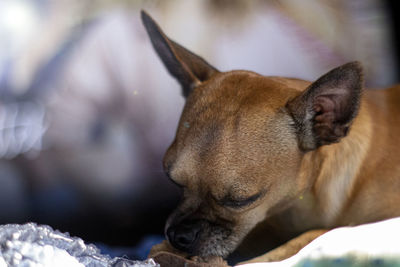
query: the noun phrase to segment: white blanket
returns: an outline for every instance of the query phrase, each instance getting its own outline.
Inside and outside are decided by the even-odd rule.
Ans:
[[[379,222],[353,227],[343,227],[332,230],[317,238],[292,257],[280,262],[264,263],[258,263],[239,265],[242,267],[279,267],[302,266],[377,266],[387,266],[391,265],[396,266],[394,263],[400,264],[400,217]]]

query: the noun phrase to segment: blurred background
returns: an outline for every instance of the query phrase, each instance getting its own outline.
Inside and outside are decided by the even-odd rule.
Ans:
[[[179,200],[179,190],[165,178],[161,163],[163,155],[173,138],[184,101],[177,82],[169,76],[153,50],[141,24],[139,13],[143,8],[155,18],[169,36],[203,57],[220,70],[247,69],[266,75],[278,75],[313,80],[332,68],[349,61],[358,60],[364,64],[367,87],[380,88],[399,81],[398,54],[399,27],[394,15],[400,11],[395,1],[367,0],[256,0],[252,1],[228,0],[124,0],[0,0],[0,224],[32,221],[45,224],[102,246],[111,252],[116,247],[120,253],[139,259],[145,257],[147,248],[162,238],[163,228],[167,216]]]

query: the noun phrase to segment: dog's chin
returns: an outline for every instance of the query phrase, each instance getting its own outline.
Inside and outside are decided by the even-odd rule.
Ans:
[[[205,246],[200,248],[196,251],[194,251],[193,255],[198,255],[200,258],[205,259],[212,257],[220,257],[225,258],[234,250],[235,246],[217,245],[211,245],[209,246]]]
[[[213,235],[202,241],[197,244],[193,250],[193,254],[205,259],[215,256],[225,258],[231,253],[235,250],[238,245],[239,241],[238,239],[231,235],[230,236],[218,235]]]

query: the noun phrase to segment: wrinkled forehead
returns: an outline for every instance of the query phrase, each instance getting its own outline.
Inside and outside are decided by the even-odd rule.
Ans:
[[[285,105],[288,99],[295,96],[307,86],[307,83],[299,80],[279,78],[277,77],[266,77],[253,72],[245,71],[232,71],[225,73],[220,73],[211,79],[205,82],[193,90],[192,94],[188,97],[187,102],[186,109],[191,111],[187,115],[194,117],[207,110],[223,115],[226,114],[235,114],[239,109],[250,111],[255,108],[276,109]]]
[[[210,176],[218,175],[218,171],[233,177],[244,177],[242,173],[246,171],[242,163],[246,161],[246,167],[255,169],[258,165],[266,163],[256,160],[261,158],[272,162],[286,152],[281,149],[273,149],[274,144],[284,145],[287,141],[293,142],[293,134],[288,126],[290,119],[288,114],[283,110],[287,101],[299,93],[298,89],[290,87],[284,80],[264,77],[255,73],[238,71],[220,75],[195,89],[189,97],[181,120],[177,135],[177,141],[180,158],[184,158],[185,165],[192,161],[191,171],[199,167],[203,173],[208,170]],[[260,157],[260,153],[264,155],[266,147],[270,148],[268,155]],[[296,144],[291,144],[283,147],[296,147]],[[240,170],[234,166],[241,166]],[[245,175],[246,179],[252,179]]]
[[[269,77],[265,77],[255,73],[246,71],[233,71],[226,73],[220,73],[213,78],[194,89],[190,96],[188,97],[180,123],[180,127],[187,133],[189,128],[193,128],[204,131],[208,130],[215,133],[222,129],[220,128],[229,124],[233,127],[239,127],[244,126],[248,128],[254,127],[258,127],[266,121],[274,118],[279,110],[283,108],[289,99],[293,98],[302,90],[306,87],[306,84],[292,82],[290,79],[286,79]],[[249,120],[252,123],[246,124]]]

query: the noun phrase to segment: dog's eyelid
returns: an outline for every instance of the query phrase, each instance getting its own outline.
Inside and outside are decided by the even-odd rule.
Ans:
[[[258,193],[244,199],[235,199],[231,196],[227,196],[225,197],[221,200],[219,202],[221,205],[234,208],[241,208],[249,205],[256,201],[258,199],[263,195],[262,193]]]

